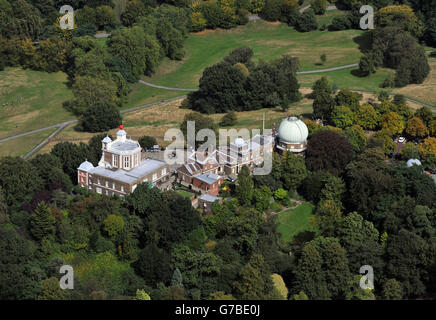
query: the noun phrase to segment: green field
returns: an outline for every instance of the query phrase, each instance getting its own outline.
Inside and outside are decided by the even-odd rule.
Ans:
[[[306,231],[315,231],[311,226],[310,222],[310,218],[314,217],[313,211],[314,207],[312,204],[305,202],[299,206],[295,209],[286,211],[279,213],[277,221],[278,224],[277,231],[282,234],[280,240],[286,243],[291,242],[295,235],[301,232]]]
[[[177,193],[182,196],[187,198],[191,198],[193,195],[192,193],[181,190],[178,190]]]
[[[66,74],[61,72],[53,73],[48,73],[17,68],[8,68],[0,72],[0,138],[4,138],[32,130],[41,128],[76,118],[62,107],[62,103],[72,97],[72,91],[68,89],[66,84],[67,78]]]
[[[334,32],[322,31],[316,31],[305,33],[301,33],[282,23],[272,23],[261,20],[257,20],[230,30],[210,30],[190,35],[185,42],[186,57],[181,61],[164,60],[153,77],[145,79],[155,84],[171,87],[186,88],[194,88],[198,86],[198,81],[205,68],[219,61],[230,52],[236,48],[243,46],[250,46],[254,52],[254,61],[275,59],[284,54],[290,54],[299,58],[301,70],[308,70],[332,67],[352,63],[359,61],[361,54],[358,48],[358,44],[353,40],[364,32],[359,30],[350,30]],[[319,66],[320,56],[324,52],[328,56],[325,65]],[[328,15],[334,15],[339,14],[333,11],[328,13],[325,19],[331,19]]]
[[[40,132],[28,135],[22,137],[0,143],[0,157],[5,156],[23,156],[30,152],[31,150],[47,138],[50,134],[54,132],[58,128],[53,128]]]

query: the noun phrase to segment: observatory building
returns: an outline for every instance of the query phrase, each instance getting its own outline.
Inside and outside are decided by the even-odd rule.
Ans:
[[[282,152],[290,151],[294,153],[301,153],[306,150],[307,146],[308,129],[305,123],[296,117],[290,116],[291,117],[284,118],[281,123],[278,130],[277,137],[278,140],[276,145],[277,149]]]

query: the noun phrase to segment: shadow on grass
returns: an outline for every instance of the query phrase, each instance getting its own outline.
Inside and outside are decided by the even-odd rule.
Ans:
[[[367,32],[363,34],[355,37],[352,40],[359,45],[359,50],[362,52],[366,52],[370,50],[371,50],[372,44],[372,40],[371,33]]]

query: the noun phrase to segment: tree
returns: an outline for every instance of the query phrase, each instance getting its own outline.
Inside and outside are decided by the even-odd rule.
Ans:
[[[211,113],[226,112],[230,110],[240,110],[243,104],[242,98],[245,94],[244,85],[246,78],[241,69],[225,61],[206,68],[199,82],[199,90],[188,95],[188,99],[191,109],[205,113]]]
[[[389,279],[384,282],[382,292],[382,298],[386,300],[401,300],[403,297],[403,293],[402,284],[396,280],[394,279]]]
[[[387,26],[392,26],[399,27],[406,31],[410,32],[413,36],[418,38],[422,35],[423,31],[423,25],[421,21],[417,18],[413,11],[411,7],[404,5],[399,5],[397,6],[393,5],[382,8],[376,13],[375,18],[375,23],[378,28],[383,28]]]
[[[401,134],[403,131],[405,127],[404,121],[403,117],[398,114],[395,112],[390,112],[381,117],[381,125],[384,130],[392,135],[397,134]]]
[[[265,263],[263,256],[260,254],[253,254],[250,258],[249,262],[243,267],[239,275],[239,279],[237,281],[234,286],[237,297],[243,300],[252,300],[267,299],[268,295],[273,288],[273,283],[269,272],[268,267]]]
[[[331,115],[331,120],[335,126],[339,127],[340,128],[344,128],[352,125],[353,124],[354,116],[353,112],[351,111],[349,107],[343,106],[338,106],[334,107],[332,112]]]
[[[347,140],[347,138],[340,134],[330,130],[324,130],[315,133],[309,141],[306,153],[306,165],[308,169],[312,171],[319,170],[326,170],[337,175],[342,171],[351,159],[353,155],[352,145]]]
[[[249,168],[245,165],[243,165],[240,170],[238,174],[236,189],[235,191],[239,201],[243,206],[249,206],[251,203],[253,195],[254,184],[250,172]]]
[[[434,47],[436,44],[436,18],[433,17],[427,21],[424,32],[424,38],[427,44],[430,46]]]
[[[84,130],[88,132],[100,132],[109,130],[118,127],[122,122],[122,118],[118,108],[113,104],[94,104],[87,109],[81,118],[80,122]]]
[[[144,29],[138,26],[130,28],[116,29],[118,30],[113,31],[108,45],[109,52],[113,55],[125,61],[129,64],[131,74],[138,80],[143,75],[151,75],[157,68],[160,58],[160,46],[156,39],[145,33]]]
[[[237,117],[235,112],[233,111],[229,111],[231,112],[226,113],[222,118],[220,122],[220,125],[223,126],[234,126],[237,122]]]
[[[146,284],[153,286],[160,282],[167,283],[169,282],[171,276],[170,265],[170,256],[164,251],[160,249],[154,244],[148,244],[140,253],[137,262],[132,263],[132,266],[137,274],[141,276],[145,281]]]
[[[154,137],[148,136],[144,136],[140,138],[138,142],[139,142],[140,146],[145,149],[145,150],[150,149],[155,145],[157,145],[157,141]]]
[[[41,293],[38,297],[38,300],[68,300],[69,296],[68,294],[68,290],[63,290],[60,288],[59,281],[56,277],[51,277],[47,279],[46,279],[41,282]]]
[[[297,263],[295,274],[295,287],[296,291],[304,291],[310,299],[323,300],[344,297],[348,287],[348,283],[351,277],[345,250],[341,246],[336,238],[327,238],[320,236],[306,244],[303,248],[301,256]]]
[[[273,291],[274,292],[272,295],[276,296],[281,300],[287,300],[288,292],[288,290],[284,281],[282,277],[278,274],[275,273],[271,275],[271,276],[274,288]]]
[[[423,106],[415,112],[414,116],[420,118],[427,127],[428,127],[433,119],[433,114],[431,110],[427,107]]]
[[[393,235],[389,238],[386,250],[387,271],[389,277],[397,279],[403,285],[403,294],[407,297],[411,297],[423,294],[425,291],[426,268],[429,262],[429,251],[428,244],[419,236],[402,228],[397,235]]]
[[[417,137],[423,137],[427,135],[428,134],[428,130],[427,128],[421,119],[417,117],[414,117],[409,120],[408,119],[407,126],[405,132],[411,136],[416,138]]]
[[[360,101],[362,98],[362,94],[350,91],[351,90],[341,90],[336,94],[335,98],[335,102],[336,106],[345,106],[349,108],[353,112],[359,111],[358,110],[360,105]]]
[[[314,219],[314,223],[317,228],[321,231],[323,235],[327,236],[331,236],[342,218],[342,204],[338,201],[333,200],[329,199],[322,199],[318,204],[315,212],[316,214]]]
[[[348,139],[348,142],[353,146],[353,150],[357,152],[361,152],[366,146],[367,142],[365,133],[362,128],[358,125],[353,125],[353,126],[345,128],[343,132]]]
[[[32,234],[36,239],[40,241],[44,238],[53,235],[55,231],[55,219],[51,213],[45,202],[40,202],[37,207],[33,213],[31,217],[31,226],[30,230]]]
[[[107,106],[119,105],[120,101],[117,95],[117,88],[115,83],[110,79],[103,80],[101,79],[88,76],[77,76],[74,81],[72,89],[73,89],[74,99],[63,104],[65,108],[77,115],[82,115],[86,116],[87,111],[90,110],[94,114],[98,114],[98,108],[108,108]],[[91,109],[93,107],[97,108],[97,110]]]
[[[144,4],[141,0],[130,0],[129,2],[128,0],[126,7],[121,16],[121,20],[124,26],[130,27],[131,26],[137,21],[140,16],[145,16],[146,12]]]
[[[374,272],[378,275],[377,279],[380,279],[383,271],[384,263],[382,257],[384,251],[382,246],[379,242],[379,233],[378,231],[371,222],[364,220],[362,216],[356,212],[352,212],[341,220],[338,227],[335,231],[335,235],[347,252],[347,256],[349,261],[350,270],[357,272],[362,265],[370,265],[374,268]]]
[[[207,116],[205,116],[197,112],[193,112],[185,115],[184,119],[180,127],[180,128],[184,135],[184,137],[188,138],[188,121],[194,122],[195,127],[194,134],[196,138],[198,132],[203,129],[207,129],[211,130],[216,134],[217,130],[217,126],[213,119]],[[216,141],[207,141],[201,142],[196,139],[195,143],[195,147],[207,143],[216,143]]]
[[[327,1],[325,0],[314,0],[311,4],[311,8],[314,10],[315,14],[320,15],[324,15],[326,11],[327,3]]]
[[[173,275],[171,281],[171,286],[178,286],[183,288],[183,282],[182,275],[179,269],[177,268],[176,268],[173,273]]]
[[[136,296],[131,300],[151,300],[150,296],[144,291],[146,290],[141,289],[137,289],[136,294]]]
[[[329,25],[329,30],[335,31],[344,30],[350,29],[352,26],[352,24],[348,15],[342,15],[338,16],[335,16],[332,20],[330,27]]]
[[[404,159],[408,160],[409,159],[414,159],[419,158],[419,152],[417,148],[414,143],[410,142],[407,142],[403,147],[401,150],[401,155],[402,155]]]
[[[113,140],[113,136],[108,134],[109,133],[104,133],[100,134],[97,134],[92,137],[88,142],[89,152],[89,156],[88,161],[89,161],[95,166],[97,166],[102,156],[102,140],[107,136],[112,140]]]
[[[103,223],[104,225],[104,229],[108,235],[111,239],[116,239],[117,236],[121,233],[124,228],[125,222],[123,218],[114,214],[110,214],[112,215],[107,216]]]
[[[318,25],[314,11],[310,9],[308,9],[301,14],[296,21],[296,29],[300,32],[307,32],[318,29]]]
[[[254,188],[253,195],[256,209],[262,212],[269,208],[272,195],[272,193],[269,187],[264,185],[261,188],[255,189]]]
[[[296,190],[300,185],[305,178],[306,178],[307,174],[306,166],[303,158],[295,155],[288,150],[284,155],[281,160],[281,174],[280,179],[284,187],[288,190],[292,192]]]
[[[436,155],[436,138],[434,137],[428,137],[430,138],[426,138],[423,142],[418,145],[418,149],[420,153],[423,157],[428,157],[432,155]]]
[[[9,206],[17,206],[26,201],[30,201],[36,191],[40,190],[43,183],[37,172],[31,163],[24,160],[24,159],[17,157],[4,157],[0,159],[0,185],[3,189],[6,201]]]
[[[374,108],[374,107],[368,104],[365,104],[360,106],[358,111],[356,114],[356,123],[365,129],[369,129],[371,130],[376,128],[379,124],[379,118],[380,118],[378,113]]]
[[[80,165],[80,164],[86,160],[89,154],[89,147],[83,143],[78,145],[70,142],[62,142],[55,145],[50,153],[52,154],[60,159],[62,164],[62,169],[70,178],[73,183],[77,184],[77,169]]]

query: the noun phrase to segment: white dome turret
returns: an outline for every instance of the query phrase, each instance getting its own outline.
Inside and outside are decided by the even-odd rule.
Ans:
[[[306,142],[309,133],[306,124],[302,121],[295,117],[289,117],[283,119],[279,127],[278,132],[278,136],[281,142],[292,144],[298,144]]]
[[[117,135],[117,140],[120,140],[118,141],[124,142],[126,140],[126,136],[127,134],[125,130],[124,131],[124,126],[122,125],[120,125],[120,130],[116,133]]]
[[[86,160],[87,161],[82,162],[78,168],[78,170],[86,172],[88,172],[94,168],[94,167],[91,163]]]

